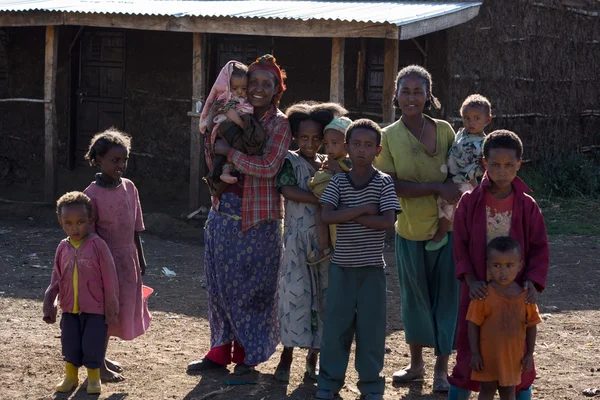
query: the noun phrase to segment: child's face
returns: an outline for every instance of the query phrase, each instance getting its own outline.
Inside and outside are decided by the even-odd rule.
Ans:
[[[309,159],[314,159],[323,142],[322,126],[317,122],[310,120],[304,120],[299,125],[297,134],[295,138],[302,156]]]
[[[488,157],[483,158],[484,167],[487,169],[489,178],[496,187],[502,189],[509,187],[516,176],[521,165],[521,161],[517,156],[516,150],[504,148],[494,148],[489,151]]]
[[[323,140],[323,146],[325,152],[329,158],[337,159],[346,156],[345,138],[345,134],[335,129],[328,129],[324,131]]]
[[[103,174],[114,180],[117,180],[121,178],[127,167],[128,159],[128,150],[122,146],[114,146],[103,156],[97,157],[96,162]]]
[[[502,252],[492,249],[488,251],[487,258],[487,264],[489,273],[493,281],[502,286],[508,286],[514,281],[521,268],[521,255],[517,248],[506,252]]]
[[[230,78],[230,89],[233,94],[241,98],[247,98],[247,93],[248,79],[246,75],[242,76],[235,75]]]
[[[470,135],[481,135],[486,126],[491,123],[492,118],[487,111],[486,107],[478,106],[466,106],[462,111],[462,118],[464,127]]]
[[[67,235],[73,240],[77,241],[83,239],[89,232],[93,219],[88,213],[87,208],[82,204],[70,204],[62,207],[60,216],[59,217],[59,223]]]
[[[352,130],[348,143],[346,144],[347,152],[351,161],[353,166],[359,166],[363,167],[372,165],[374,159],[380,152],[382,147],[377,145],[377,134],[373,130],[362,128]]]

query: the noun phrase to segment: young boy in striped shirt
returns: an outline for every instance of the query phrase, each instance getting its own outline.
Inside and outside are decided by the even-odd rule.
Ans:
[[[316,399],[339,399],[339,392],[343,386],[352,342],[356,333],[356,368],[359,374],[358,386],[363,400],[383,400],[385,381],[380,374],[383,368],[386,324],[386,284],[383,254],[385,231],[392,229],[400,208],[391,177],[374,168],[371,163],[381,150],[381,131],[378,125],[367,119],[360,119],[351,124],[346,131],[346,148],[353,167],[349,172],[334,175],[320,199],[323,204],[322,221],[328,224],[337,224],[337,238],[335,250],[329,268],[329,277],[321,352],[320,369]]]

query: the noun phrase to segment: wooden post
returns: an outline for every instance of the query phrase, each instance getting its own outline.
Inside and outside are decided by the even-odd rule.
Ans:
[[[344,65],[345,43],[345,38],[332,38],[332,49],[331,68],[330,91],[330,101],[339,103],[343,105],[344,101]]]
[[[49,202],[55,202],[56,198],[57,180],[57,143],[56,120],[56,82],[57,60],[58,38],[58,26],[46,26],[45,53],[44,95],[45,100],[44,107],[45,128],[44,131],[45,145],[44,158],[45,156],[44,193],[44,201]]]
[[[399,44],[397,39],[384,39],[384,70],[383,93],[382,107],[383,107],[383,122],[386,123],[394,122],[395,118],[395,110],[393,106],[393,99],[395,95],[395,81],[398,71]]]
[[[202,111],[195,108],[198,101],[202,102],[202,106],[204,106],[205,98],[205,79],[207,63],[206,60],[206,50],[205,35],[201,33],[193,32],[193,56],[192,73],[193,77],[192,90],[192,98],[193,110],[189,114],[191,118],[190,157],[190,195],[189,204],[190,212],[197,210],[202,205],[208,206],[210,203],[210,199],[207,186],[203,184],[202,178],[205,174],[205,162],[203,138],[199,130],[200,112]]]
[[[356,105],[361,106],[365,101],[365,96],[364,88],[366,69],[366,55],[367,39],[362,37],[358,56],[357,65],[356,88]]]

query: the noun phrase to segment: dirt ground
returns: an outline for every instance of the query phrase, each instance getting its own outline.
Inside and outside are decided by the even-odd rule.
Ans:
[[[147,234],[143,235],[149,268],[144,282],[156,290],[149,303],[153,318],[150,331],[134,341],[111,340],[108,356],[123,363],[126,379],[123,383],[104,384],[101,399],[205,399],[211,393],[224,389],[228,391],[213,394],[210,399],[310,399],[316,390],[314,382],[303,380],[303,354],[299,351],[293,365],[291,382],[287,385],[274,382],[273,374],[281,348],[273,356],[270,361],[259,366],[256,374],[245,378],[247,385],[228,387],[223,383],[229,379],[237,379],[225,372],[189,375],[185,372],[187,363],[202,356],[209,348],[209,325],[207,319],[200,229],[195,228],[199,239],[178,241]],[[63,370],[60,348],[58,324],[46,325],[42,320],[42,297],[50,279],[54,251],[63,234],[59,227],[48,222],[53,218],[4,217],[0,218],[0,382],[0,399],[21,399],[88,398],[82,386],[70,395],[54,395],[52,388],[61,377]],[[536,359],[539,376],[534,387],[534,399],[568,399],[583,398],[582,389],[600,386],[600,270],[597,265],[600,254],[600,237],[552,236],[551,241],[551,264],[547,289],[539,301],[545,322],[539,326]],[[393,250],[390,246],[386,252],[388,283],[388,344],[394,351],[386,356],[384,373],[388,378],[385,399],[445,399],[432,393],[433,352],[426,351],[427,371],[426,380],[407,386],[396,386],[391,383],[391,374],[408,363],[408,350],[405,344],[400,315],[400,303]],[[351,359],[347,376],[347,384],[340,394],[346,400],[358,397],[356,373]],[[176,277],[168,278],[160,272],[164,266],[176,272]]]

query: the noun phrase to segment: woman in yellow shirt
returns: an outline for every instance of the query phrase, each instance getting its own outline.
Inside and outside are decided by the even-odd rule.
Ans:
[[[447,379],[448,359],[454,345],[458,314],[459,284],[454,275],[454,265],[452,247],[452,234],[449,232],[449,244],[436,251],[425,251],[425,245],[437,232],[438,220],[436,197],[440,196],[453,204],[459,199],[460,193],[447,174],[446,161],[448,152],[456,136],[451,126],[445,121],[434,119],[422,113],[431,105],[440,108],[439,102],[431,93],[432,82],[430,72],[419,66],[409,66],[400,71],[397,78],[394,105],[403,112],[400,120],[385,128],[382,137],[382,150],[376,161],[377,168],[392,176],[402,209],[396,224],[396,257],[402,302],[402,316],[406,341],[409,345],[411,356],[411,365],[393,374],[394,382],[406,383],[423,378],[425,373],[422,352],[423,347],[433,347],[437,358],[434,373],[434,391],[441,392],[449,391]]]

